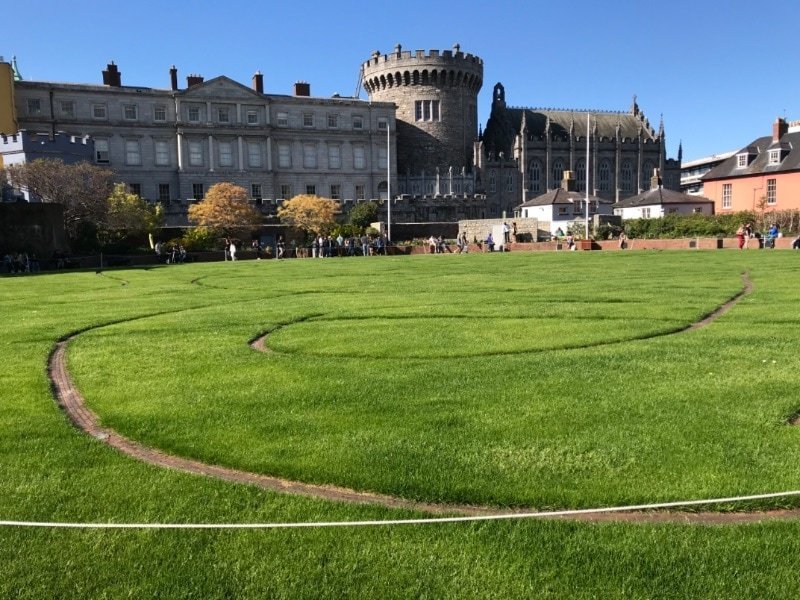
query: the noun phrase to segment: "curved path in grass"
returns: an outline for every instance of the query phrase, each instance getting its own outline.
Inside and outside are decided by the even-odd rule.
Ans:
[[[48,372],[57,402],[77,428],[132,457],[154,465],[239,483],[253,485],[272,491],[309,496],[328,500],[367,504],[375,504],[391,508],[411,509],[437,515],[494,515],[530,512],[530,509],[502,510],[495,507],[417,502],[386,495],[354,490],[332,485],[317,485],[283,479],[210,464],[165,453],[143,445],[101,425],[98,416],[87,407],[82,396],[75,386],[66,367],[66,351],[69,341],[81,332],[78,332],[58,342],[48,361]],[[716,523],[735,523],[777,519],[800,518],[800,509],[753,512],[689,512],[672,510],[587,513],[558,518],[597,521]],[[747,273],[742,275],[743,289],[722,305],[702,319],[677,332],[659,334],[654,337],[692,331],[708,325],[731,308],[753,289]],[[269,352],[265,343],[268,333],[249,342],[256,351]]]

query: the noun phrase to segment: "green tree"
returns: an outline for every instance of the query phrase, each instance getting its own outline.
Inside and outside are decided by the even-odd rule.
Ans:
[[[348,214],[349,222],[353,225],[357,227],[360,231],[364,230],[377,220],[378,211],[378,207],[377,203],[370,201],[371,202],[359,203],[352,207]]]
[[[153,233],[161,224],[163,216],[160,205],[153,205],[142,199],[137,195],[128,192],[126,184],[120,183],[114,185],[113,191],[108,198],[107,214],[104,222],[99,226],[98,236],[103,247],[107,248],[122,243],[127,240],[134,241],[148,233]]]

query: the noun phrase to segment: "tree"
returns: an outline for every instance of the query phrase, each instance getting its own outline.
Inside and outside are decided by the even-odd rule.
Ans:
[[[278,210],[278,216],[282,222],[309,233],[317,235],[326,234],[330,232],[336,224],[335,216],[339,209],[339,203],[333,200],[311,195],[298,195],[283,204]]]
[[[69,165],[58,159],[38,159],[31,162],[8,166],[5,171],[9,181],[15,188],[27,190],[29,194],[43,202],[63,204],[64,210],[65,230],[71,241],[78,240],[82,231],[94,228],[104,223],[107,214],[108,204],[107,200],[112,189],[113,171],[84,162]]]
[[[260,222],[260,215],[249,203],[247,193],[245,189],[232,183],[224,182],[213,185],[208,191],[203,201],[189,207],[188,216],[189,221],[200,227],[206,228],[223,235],[236,235],[251,229]]]
[[[114,188],[108,199],[107,213],[105,221],[99,229],[99,236],[104,246],[119,242],[127,238],[133,239],[146,233],[151,233],[160,226],[162,220],[161,205],[152,205],[135,194],[129,193],[125,183],[114,184]]]
[[[350,223],[358,228],[362,231],[368,227],[377,220],[378,210],[378,205],[374,202],[366,202],[357,204],[349,211],[348,215]]]

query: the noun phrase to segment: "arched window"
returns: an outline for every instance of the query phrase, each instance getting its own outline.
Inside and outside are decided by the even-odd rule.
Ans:
[[[642,169],[641,180],[639,187],[644,191],[651,189],[651,179],[654,175],[654,172],[656,168],[652,162],[648,160],[644,162]]]
[[[585,160],[578,160],[576,163],[576,184],[577,190],[581,191],[585,191],[586,187],[586,167]]]
[[[556,159],[553,163],[552,167],[553,187],[557,189],[560,185],[563,178],[564,166],[564,162],[560,159]]]
[[[608,161],[605,160],[600,163],[599,167],[598,178],[598,183],[599,191],[604,192],[609,191],[610,171],[610,166]]]
[[[632,190],[632,167],[630,161],[625,160],[621,166],[620,177],[621,191],[624,193],[630,193]]]
[[[534,192],[541,192],[541,174],[542,170],[540,161],[536,159],[529,162],[528,181],[528,190]]]

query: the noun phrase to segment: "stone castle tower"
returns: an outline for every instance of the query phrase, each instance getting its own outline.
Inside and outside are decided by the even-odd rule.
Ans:
[[[397,107],[397,170],[400,177],[404,174],[417,175],[424,172],[444,171],[451,167],[458,169],[471,169],[473,143],[478,133],[477,95],[483,84],[483,61],[479,57],[461,52],[459,44],[451,50],[410,51],[403,51],[399,43],[391,54],[382,55],[377,51],[362,66],[362,77],[371,101],[394,102]]]

